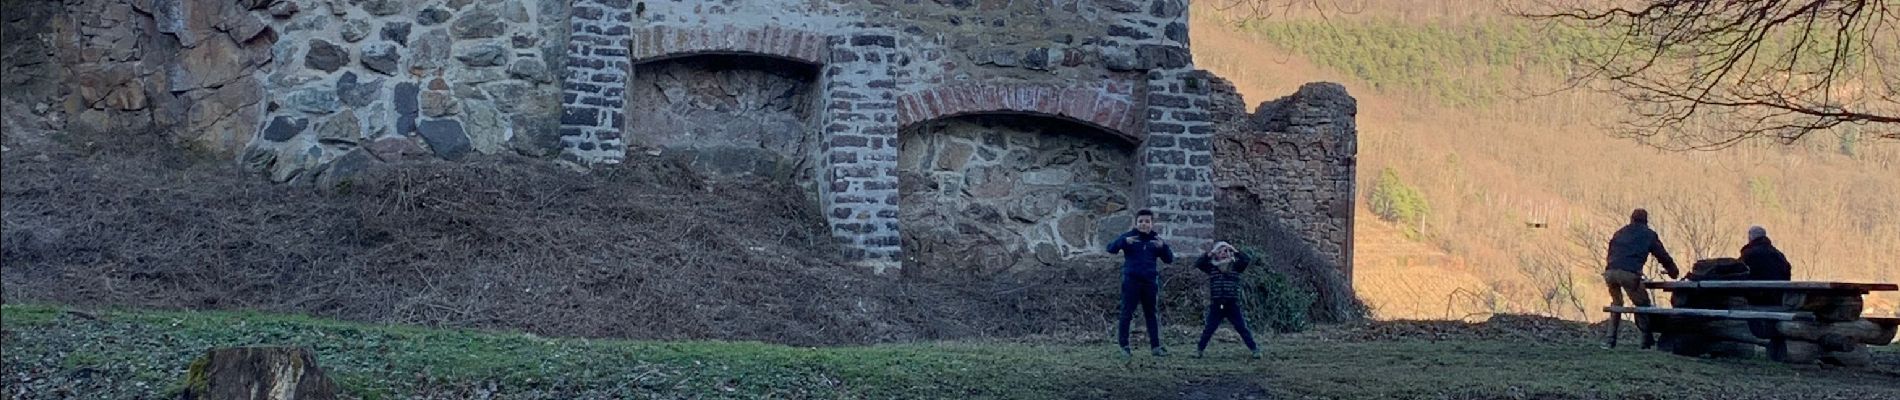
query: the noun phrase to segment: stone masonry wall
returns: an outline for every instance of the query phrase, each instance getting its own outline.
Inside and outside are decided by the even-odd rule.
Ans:
[[[1356,102],[1341,85],[1329,83],[1306,84],[1293,95],[1261,104],[1255,113],[1223,123],[1213,139],[1214,156],[1213,183],[1217,188],[1218,201],[1245,209],[1257,209],[1271,214],[1287,226],[1301,232],[1307,244],[1326,258],[1350,280],[1352,261],[1352,235],[1356,165]],[[1236,114],[1239,99],[1230,86],[1217,80],[1215,94],[1217,104],[1213,108],[1216,113]]]
[[[626,140],[635,148],[656,148],[685,156],[697,171],[726,176],[759,176],[803,182],[810,181],[809,154],[817,150],[819,135],[810,134],[815,130],[812,120],[818,106],[813,95],[817,69],[791,62],[759,57],[720,58],[689,57],[638,64],[629,82],[627,114],[629,121]]]
[[[375,162],[427,157],[457,160],[470,154],[512,152],[538,156],[557,154],[558,76],[550,67],[565,60],[567,0],[66,0],[7,2],[9,36],[33,39],[8,46],[8,71],[45,78],[44,83],[9,82],[8,99],[42,109],[52,129],[79,129],[103,132],[158,132],[222,157],[228,157],[275,182],[337,181]],[[13,94],[13,83],[41,88]],[[37,15],[44,23],[12,19]],[[72,90],[50,86],[78,83]]]
[[[1074,123],[1053,123],[1045,118],[1017,115],[977,115],[936,120],[911,126],[900,135],[900,216],[906,227],[902,232],[906,253],[905,268],[959,268],[971,273],[992,273],[1004,270],[1034,268],[1082,256],[1101,254],[1108,241],[1133,225],[1128,208],[1133,181],[1133,144],[1109,137],[1097,129]]]
[[[942,180],[971,179],[972,169],[928,171],[902,163],[905,143],[935,143],[969,129],[946,127],[1013,116],[1009,132],[1089,139],[1059,148],[1120,148],[1125,152],[1099,162],[1125,162],[1127,177],[1069,184],[1078,188],[1112,183],[1116,208],[1086,217],[1100,225],[1140,207],[1158,211],[1162,233],[1190,253],[1212,240],[1216,196],[1245,191],[1312,232],[1315,244],[1349,254],[1350,219],[1314,217],[1351,200],[1351,116],[1308,112],[1332,106],[1287,100],[1250,117],[1215,76],[1192,68],[1185,0],[793,0],[19,0],[6,2],[6,72],[8,119],[26,108],[48,128],[162,132],[223,156],[278,182],[335,182],[372,163],[422,158],[461,159],[479,154],[514,153],[592,163],[614,163],[645,147],[702,146],[694,137],[765,145],[785,159],[768,166],[708,163],[801,179],[850,256],[880,268],[909,259],[902,229],[924,213],[906,213],[901,175],[934,175]],[[1062,258],[1087,253],[1078,217],[1025,221],[1017,256],[1035,257],[1049,243]],[[981,202],[947,195],[930,212],[959,212]],[[1038,160],[1062,150],[1032,150]],[[1098,236],[1123,228],[1097,226]]]
[[[573,7],[561,133],[564,152],[590,162],[615,162],[628,154],[627,117],[620,109],[630,102],[624,84],[637,65],[678,57],[704,55],[767,56],[820,67],[816,96],[823,112],[814,117],[818,147],[810,156],[815,194],[835,233],[854,256],[880,266],[893,266],[903,259],[899,197],[899,132],[909,126],[968,115],[1023,114],[1082,124],[1138,144],[1152,136],[1149,126],[1157,120],[1182,129],[1159,133],[1171,143],[1212,134],[1205,117],[1166,97],[1160,109],[1150,104],[1151,96],[1191,93],[1185,0],[1057,0],[1030,2],[839,0],[820,2],[734,1],[725,2],[576,0]],[[1164,233],[1192,247],[1212,234],[1211,190],[1207,172],[1209,147],[1151,149],[1143,143],[1134,152],[1133,208],[1152,207],[1162,215]]]
[[[322,171],[340,175],[371,162],[427,157],[456,160],[478,153],[516,152],[542,156],[555,152],[554,120],[559,107],[552,65],[559,65],[565,56],[565,35],[556,22],[566,20],[564,0],[287,0],[274,7],[286,9],[271,26],[282,35],[272,50],[279,62],[264,78],[270,108],[262,130],[246,149],[240,162],[281,182],[324,178]]]

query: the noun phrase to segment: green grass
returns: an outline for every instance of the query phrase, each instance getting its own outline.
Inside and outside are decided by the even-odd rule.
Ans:
[[[211,347],[254,345],[300,345],[314,349],[319,362],[349,396],[367,398],[406,398],[417,393],[496,384],[504,398],[522,398],[537,393],[573,398],[660,397],[811,398],[1085,398],[1178,396],[1184,388],[1209,382],[1265,388],[1274,396],[1332,398],[1505,397],[1612,398],[1651,394],[1683,398],[1713,398],[1706,387],[1726,386],[1766,393],[1802,393],[1839,388],[1896,392],[1890,377],[1861,372],[1813,373],[1818,369],[1753,362],[1710,362],[1626,349],[1605,352],[1590,343],[1526,343],[1496,340],[1338,342],[1323,332],[1263,337],[1267,360],[1248,360],[1238,343],[1216,343],[1206,361],[1184,357],[1192,348],[1184,334],[1170,339],[1180,356],[1160,360],[1140,354],[1127,362],[1113,355],[1111,345],[967,341],[828,348],[804,348],[751,342],[671,342],[542,338],[524,334],[357,324],[293,316],[240,312],[109,311],[95,313],[97,321],[68,314],[56,306],[4,305],[5,364],[10,373],[46,366],[45,358],[57,358],[55,377],[86,367],[123,380],[124,392],[101,393],[97,398],[131,398],[178,389],[189,361]]]

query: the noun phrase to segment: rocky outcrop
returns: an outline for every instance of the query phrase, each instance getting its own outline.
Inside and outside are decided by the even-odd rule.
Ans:
[[[277,37],[267,5],[250,6],[232,2],[94,0],[64,1],[25,0],[5,2],[7,98],[44,109],[55,130],[76,130],[112,134],[168,133],[175,139],[215,153],[233,154],[257,132],[266,109],[260,71],[275,62],[271,48]]]
[[[336,384],[323,373],[310,350],[290,347],[241,347],[214,349],[192,362],[187,370],[185,390],[179,397],[186,400],[328,400],[337,398]]]

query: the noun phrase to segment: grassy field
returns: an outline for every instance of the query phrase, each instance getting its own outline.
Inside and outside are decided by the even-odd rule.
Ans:
[[[1185,357],[1192,347],[1185,332],[1173,332],[1175,357],[1120,359],[1105,340],[1039,340],[1035,343],[974,341],[824,348],[804,348],[752,342],[658,342],[543,338],[519,333],[439,330],[349,323],[294,316],[228,312],[76,311],[54,306],[6,305],[3,309],[5,394],[14,399],[65,398],[128,399],[161,396],[176,390],[190,360],[212,346],[295,345],[314,349],[320,362],[350,398],[653,398],[1667,398],[1892,398],[1900,395],[1900,370],[1847,370],[1776,365],[1764,362],[1698,360],[1630,349],[1604,350],[1588,340],[1537,341],[1528,337],[1452,338],[1436,335],[1371,339],[1330,328],[1302,334],[1263,337],[1268,357],[1251,361],[1238,343],[1215,343],[1207,360]],[[1882,357],[1890,362],[1899,355],[1886,350]]]

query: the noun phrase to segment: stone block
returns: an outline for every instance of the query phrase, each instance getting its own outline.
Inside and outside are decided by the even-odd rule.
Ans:
[[[301,89],[291,93],[286,99],[285,104],[293,109],[307,113],[321,115],[326,115],[337,111],[340,106],[340,102],[334,89],[320,86]]]
[[[511,53],[506,47],[497,43],[479,42],[455,47],[455,58],[466,66],[473,67],[480,67],[501,66],[506,64]]]
[[[437,7],[429,7],[419,11],[416,21],[417,24],[423,26],[433,26],[441,24],[450,20],[454,15],[447,10]]]
[[[402,0],[363,0],[361,3],[365,12],[375,16],[385,16],[394,15],[403,12],[406,1]]]
[[[419,135],[434,153],[440,158],[453,161],[462,159],[471,149],[470,141],[460,121],[449,119],[441,120],[423,120],[418,127]]]
[[[398,44],[404,46],[408,45],[410,34],[413,26],[407,22],[389,22],[382,27],[380,37],[384,40],[390,41]]]
[[[344,21],[340,30],[340,34],[342,39],[347,42],[352,43],[358,42],[367,37],[371,33],[372,27],[371,22],[361,19],[349,19]]]
[[[399,73],[399,65],[401,57],[398,46],[390,43],[372,43],[364,45],[361,49],[361,64],[372,71],[393,76]]]
[[[366,107],[379,97],[385,79],[379,78],[365,82],[359,80],[359,76],[355,72],[345,71],[338,79],[336,86],[337,95],[342,104],[354,107]]]
[[[307,119],[282,116],[278,116],[273,118],[264,130],[262,135],[265,140],[276,142],[281,142],[286,141],[296,136],[304,130],[308,125]]]
[[[477,8],[466,12],[450,24],[450,31],[456,39],[479,39],[500,37],[505,31],[507,26],[498,14],[491,10],[483,8]]]

